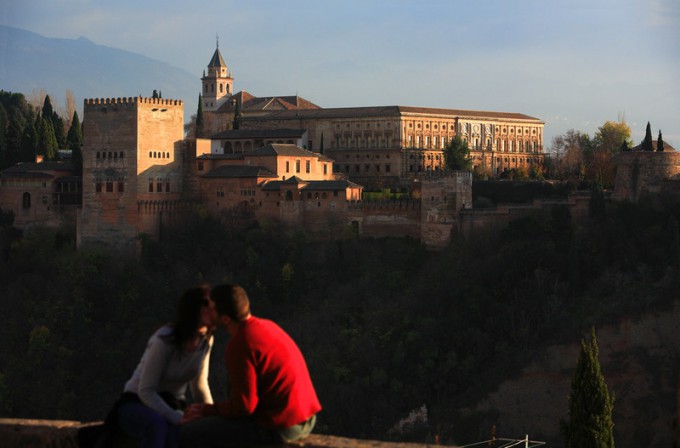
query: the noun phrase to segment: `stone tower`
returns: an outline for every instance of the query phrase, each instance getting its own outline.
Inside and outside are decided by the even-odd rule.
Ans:
[[[184,108],[183,101],[135,97],[111,99],[88,99],[84,100],[83,185],[83,206],[78,216],[77,241],[78,246],[94,243],[121,249],[135,249],[138,237],[142,232],[158,237],[162,221],[169,216],[168,210],[174,208],[182,195],[182,166],[183,118]]]
[[[233,80],[219,50],[219,44],[217,44],[216,49],[208,65],[208,74],[204,73],[202,79],[202,89],[203,111],[215,111],[227,101],[233,95]]]

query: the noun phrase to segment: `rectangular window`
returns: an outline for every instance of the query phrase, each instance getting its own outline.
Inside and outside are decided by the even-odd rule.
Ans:
[[[385,164],[385,172],[389,172],[387,173],[391,172],[391,165],[387,164],[386,166]]]
[[[325,175],[327,174],[328,166],[327,164],[323,164],[323,174]]]
[[[118,182],[117,189],[118,192],[120,193],[124,192],[124,183],[122,182]]]
[[[169,193],[170,191],[170,183],[168,182],[166,182],[166,193]]]
[[[203,171],[204,168],[203,161],[198,161],[197,164],[198,171]]]
[[[147,191],[152,192],[153,192],[153,182],[149,182],[149,190]]]
[[[306,160],[306,173],[310,173],[311,169],[311,162],[310,160]]]
[[[295,163],[295,165],[296,173],[300,173],[301,169],[301,164],[300,160],[296,160]]]
[[[106,192],[113,192],[113,182],[107,182],[106,185]]]
[[[157,182],[156,188],[156,192],[160,192],[159,193],[163,191],[162,184],[161,182]]]
[[[98,193],[102,192],[102,184],[101,182],[97,182],[95,185],[95,189],[97,193]]]
[[[287,161],[285,163],[285,169],[286,173],[289,173],[290,171],[290,163],[291,162]]]

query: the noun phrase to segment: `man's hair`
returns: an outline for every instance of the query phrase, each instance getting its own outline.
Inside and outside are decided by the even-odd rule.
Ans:
[[[250,309],[249,300],[245,290],[241,286],[229,284],[215,286],[211,292],[211,297],[214,302],[218,315],[222,316],[225,315],[234,321],[240,322],[245,321],[250,313]]]

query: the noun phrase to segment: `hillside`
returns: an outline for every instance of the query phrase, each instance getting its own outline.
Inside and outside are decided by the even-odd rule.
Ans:
[[[66,89],[72,90],[77,100],[79,111],[82,117],[82,100],[86,98],[145,96],[151,96],[154,89],[161,91],[164,98],[184,100],[185,104],[185,122],[196,111],[198,95],[200,91],[200,67],[196,68],[197,74],[192,74],[166,63],[135,53],[97,44],[83,37],[76,39],[63,39],[47,38],[32,32],[0,25],[0,89],[29,95],[35,90],[45,89],[56,105],[63,105]]]

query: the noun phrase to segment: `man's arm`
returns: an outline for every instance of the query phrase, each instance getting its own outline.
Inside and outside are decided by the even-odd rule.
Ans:
[[[257,388],[257,376],[254,363],[251,354],[245,346],[235,345],[230,345],[227,349],[226,358],[226,362],[229,373],[230,393],[230,397],[226,401],[218,403],[214,405],[206,405],[203,410],[204,415],[219,415],[227,417],[238,417],[252,415],[256,408],[259,400]]]

